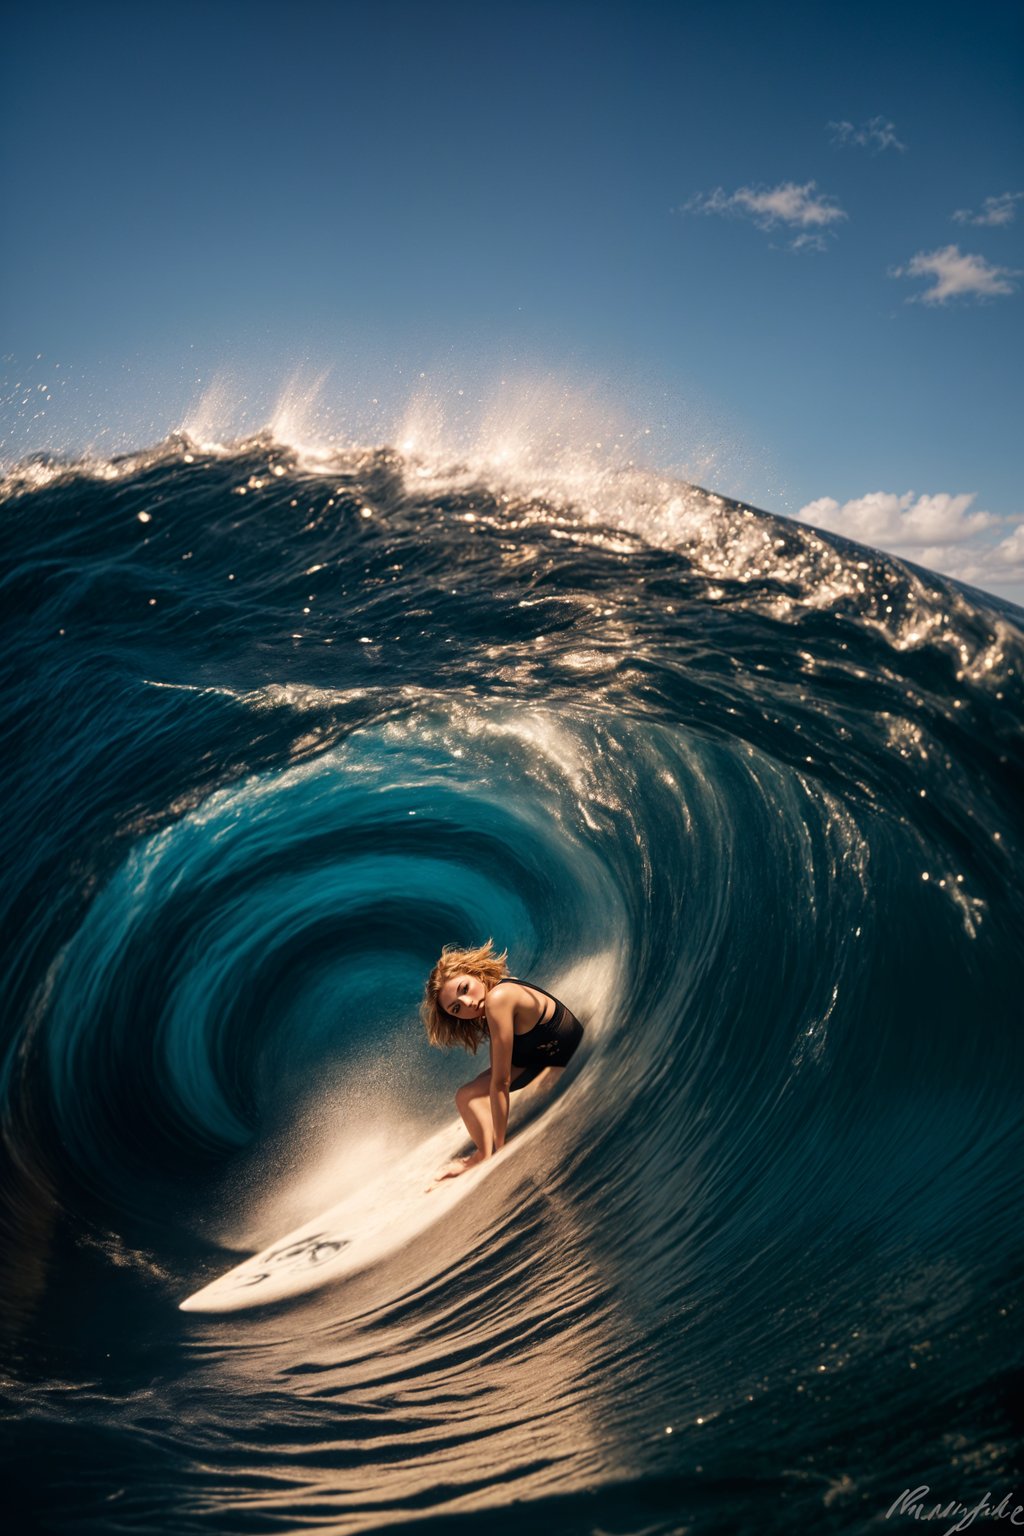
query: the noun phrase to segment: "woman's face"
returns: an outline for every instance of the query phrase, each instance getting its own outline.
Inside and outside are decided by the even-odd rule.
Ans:
[[[477,1019],[483,1015],[487,988],[479,978],[464,973],[449,979],[438,993],[438,999],[442,1007],[456,1019]]]

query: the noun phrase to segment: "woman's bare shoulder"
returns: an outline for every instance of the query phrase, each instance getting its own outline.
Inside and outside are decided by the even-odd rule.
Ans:
[[[510,1002],[514,1003],[525,1000],[529,995],[526,988],[516,980],[510,978],[506,978],[496,983],[488,992],[486,1001],[489,1006],[492,1000],[496,1002]]]

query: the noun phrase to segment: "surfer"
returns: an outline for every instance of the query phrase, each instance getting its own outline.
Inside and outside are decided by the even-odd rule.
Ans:
[[[511,1094],[534,1080],[555,1081],[577,1048],[584,1026],[563,1003],[539,986],[508,975],[507,950],[499,955],[490,940],[475,949],[445,946],[428,979],[420,1012],[431,1044],[446,1048],[457,1044],[473,1053],[485,1038],[490,1044],[491,1067],[460,1087],[455,1094],[456,1104],[476,1149],[470,1156],[456,1160],[439,1173],[438,1179],[454,1177],[497,1153],[505,1144]]]

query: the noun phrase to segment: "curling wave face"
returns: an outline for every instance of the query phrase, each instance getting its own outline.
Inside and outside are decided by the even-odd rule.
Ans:
[[[241,1529],[254,1512],[274,1529],[353,1529],[528,1500],[546,1529],[591,1529],[598,1513],[638,1530],[761,1528],[865,1527],[907,1487],[927,1483],[955,1498],[1013,1475],[1013,1284],[1023,1256],[1011,1204],[1020,1155],[1022,612],[865,548],[635,470],[561,487],[380,450],[307,456],[267,436],[206,449],[183,436],[118,462],[21,465],[5,482],[5,805],[4,1316],[13,1346],[6,1394],[18,1496],[63,1528],[112,1529],[109,1498],[130,1502],[134,1530]],[[538,1135],[447,1221],[362,1278],[245,1322],[178,1318],[182,1294],[323,1207],[445,1121],[468,1063],[427,1052],[414,1016],[423,977],[442,943],[491,935],[588,1022],[582,1068]]]

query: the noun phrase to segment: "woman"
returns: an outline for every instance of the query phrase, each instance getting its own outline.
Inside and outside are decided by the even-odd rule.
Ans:
[[[499,1151],[505,1143],[511,1093],[535,1080],[555,1080],[573,1054],[583,1034],[583,1026],[564,1004],[540,987],[508,975],[507,951],[498,956],[490,939],[483,946],[468,949],[446,946],[428,978],[421,1013],[431,1045],[446,1047],[457,1044],[474,1053],[483,1038],[490,1041],[491,1068],[460,1087],[454,1098],[477,1151],[449,1165],[438,1178],[454,1177]]]

